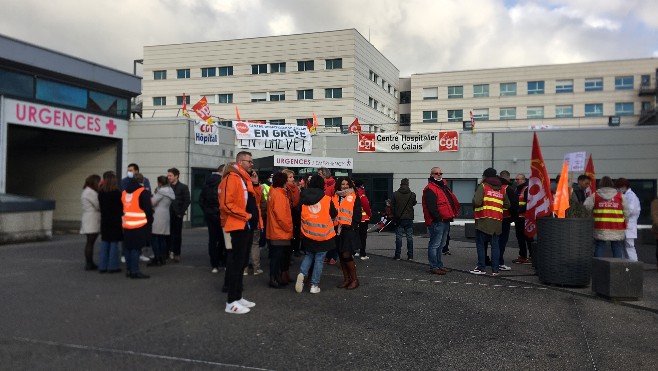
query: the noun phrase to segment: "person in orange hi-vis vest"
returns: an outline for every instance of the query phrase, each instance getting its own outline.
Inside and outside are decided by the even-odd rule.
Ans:
[[[340,177],[337,181],[336,190],[332,200],[335,206],[338,210],[338,215],[336,219],[337,248],[344,278],[343,282],[337,288],[346,288],[349,290],[357,288],[359,285],[356,268],[353,256],[357,249],[360,249],[360,242],[358,234],[358,230],[362,215],[362,210],[361,201],[356,192],[353,181],[347,177]]]
[[[150,227],[153,222],[153,210],[151,204],[151,196],[150,191],[146,190],[141,183],[144,181],[141,173],[136,173],[128,180],[125,190],[122,192],[123,214],[124,253],[126,260],[127,276],[134,279],[140,279],[149,278],[149,276],[141,273],[139,269],[139,264],[142,247],[148,244],[150,237]]]
[[[601,179],[597,188],[596,192],[588,197],[583,204],[587,209],[591,211],[594,219],[594,232],[595,246],[594,257],[600,257],[604,256],[604,252],[607,242],[610,241],[613,257],[618,258],[622,258],[625,237],[626,223],[630,211],[626,202],[623,197],[621,192],[614,188],[614,183],[610,177],[604,175]]]

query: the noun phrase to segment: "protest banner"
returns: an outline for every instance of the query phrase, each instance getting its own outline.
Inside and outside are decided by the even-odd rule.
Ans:
[[[217,126],[213,125],[201,120],[195,120],[194,131],[195,144],[208,145],[219,145],[219,131]]]
[[[459,136],[457,131],[445,131],[443,132],[413,132],[401,133],[397,132],[389,133],[359,133],[358,138],[358,152],[394,152],[398,153],[427,152],[458,151],[459,143]]]
[[[347,169],[353,169],[353,159],[351,158],[318,157],[300,156],[274,155],[274,166],[285,167],[299,167],[303,168],[306,167],[317,168],[321,167]]]
[[[257,150],[265,150],[296,153],[311,154],[312,150],[312,138],[308,128],[302,126],[288,125],[275,125],[261,124],[239,121],[233,121],[233,125],[236,137],[236,144],[240,149]]]

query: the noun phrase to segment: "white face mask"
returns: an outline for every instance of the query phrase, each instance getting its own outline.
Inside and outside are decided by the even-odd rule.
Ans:
[[[129,178],[133,178],[134,173],[132,171],[128,171],[127,173],[127,177]]]

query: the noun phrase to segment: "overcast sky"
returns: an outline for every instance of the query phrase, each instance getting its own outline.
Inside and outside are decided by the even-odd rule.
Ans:
[[[59,0],[55,1],[31,0],[0,0],[0,33],[21,40],[124,71],[133,72],[133,60],[143,58],[143,46],[177,43],[243,38],[355,28],[390,60],[399,69],[403,77],[416,73],[499,67],[652,57],[658,57],[658,0],[357,0]]]

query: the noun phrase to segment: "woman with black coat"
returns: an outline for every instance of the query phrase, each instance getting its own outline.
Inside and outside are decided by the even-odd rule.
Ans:
[[[98,195],[101,217],[100,225],[101,237],[101,244],[99,262],[99,273],[113,273],[120,272],[119,263],[119,241],[123,240],[122,218],[123,212],[123,205],[121,199],[121,192],[118,187],[118,181],[116,175],[113,171],[108,171],[103,174],[103,182],[100,188]]]

